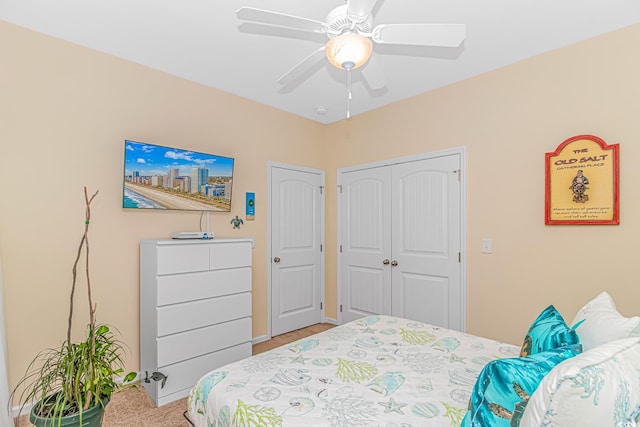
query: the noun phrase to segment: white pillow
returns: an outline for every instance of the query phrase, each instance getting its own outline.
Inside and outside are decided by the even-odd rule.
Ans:
[[[545,426],[562,427],[619,427],[636,426],[635,420],[640,412],[640,338],[628,338],[608,343],[560,363],[548,373],[530,398],[519,427],[541,427]]]
[[[611,296],[607,292],[603,292],[580,309],[573,320],[572,325],[579,337],[584,352],[607,342],[628,337],[640,336],[640,317],[636,316],[628,318],[624,317],[618,312],[615,304]],[[582,324],[577,324],[583,320]]]

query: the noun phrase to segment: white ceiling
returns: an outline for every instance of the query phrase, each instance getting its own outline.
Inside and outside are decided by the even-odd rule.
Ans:
[[[325,61],[300,78],[284,86],[275,82],[279,77],[326,42],[327,36],[239,21],[234,12],[242,6],[262,8],[322,21],[334,7],[344,4],[342,0],[0,0],[0,19],[240,96],[322,123],[332,123],[346,118],[346,72],[334,68]],[[352,116],[554,49],[640,22],[640,0],[379,0],[374,12],[373,26],[383,23],[466,23],[466,41],[458,48],[438,48],[380,45],[374,47],[374,56],[385,77],[386,86],[372,91],[363,80],[358,69],[353,72],[351,111]],[[320,105],[328,110],[323,116],[315,111]]]

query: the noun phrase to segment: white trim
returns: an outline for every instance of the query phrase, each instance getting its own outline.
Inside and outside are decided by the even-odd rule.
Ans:
[[[271,189],[272,185],[272,169],[278,164],[268,160],[267,171],[267,246],[266,250],[267,260],[266,259],[267,271],[267,333],[265,340],[272,338],[272,329],[271,325],[272,315],[272,303],[271,290],[272,286],[271,281],[271,269],[272,251],[271,247],[272,237],[272,218],[271,207],[272,193]]]
[[[269,340],[270,338],[266,335],[262,335],[258,337],[254,337],[252,340],[252,345],[255,345]]]
[[[449,149],[445,149],[436,151],[407,156],[369,163],[352,166],[338,169],[337,173],[339,178],[341,173],[361,170],[410,162],[436,158],[455,154],[459,154],[466,159],[466,147],[462,146]],[[466,161],[464,165],[466,168]]]
[[[467,317],[467,244],[467,162],[466,147],[462,146],[457,149],[460,156],[460,170],[461,198],[460,202],[461,216],[460,229],[461,271],[461,311],[461,331],[466,333]]]
[[[9,412],[8,408],[10,395],[8,386],[7,357],[5,342],[4,310],[2,276],[2,270],[0,265],[0,425],[13,426],[14,424],[13,418]]]
[[[460,281],[461,279],[461,331],[466,333],[467,281],[467,201],[467,188],[466,177],[467,163],[466,146],[459,147],[380,161],[376,162],[341,168],[337,170],[337,186],[341,189],[343,173],[422,160],[453,155],[460,155],[460,172],[461,194],[460,207],[461,211],[460,234],[461,268]],[[341,192],[337,190],[337,244],[336,248],[337,258],[337,312],[338,324],[342,324],[342,315],[340,309],[342,302],[342,286],[341,279],[342,257],[340,251],[342,231],[341,205],[342,201]]]
[[[346,168],[337,169],[336,190],[336,195],[337,199],[336,204],[337,209],[336,224],[336,276],[336,317],[337,325],[343,324],[341,307],[342,301],[341,290],[342,254],[340,249],[342,245],[341,235],[342,237],[342,223],[341,219],[342,205],[342,182],[341,178]]]
[[[13,418],[10,424],[8,425],[14,427],[13,420],[16,418],[23,415],[28,415],[30,412],[33,405],[32,403],[26,403],[23,407],[21,412],[20,410],[20,406],[13,406],[11,410],[11,417]]]
[[[337,319],[325,317],[324,322],[325,323],[336,325],[338,325],[338,323]]]
[[[272,208],[271,204],[272,198],[271,190],[272,186],[272,171],[274,168],[287,169],[295,171],[311,173],[320,175],[321,179],[321,184],[324,189],[320,202],[321,204],[320,209],[321,213],[320,222],[321,244],[324,249],[321,254],[320,279],[322,307],[321,314],[321,322],[326,321],[326,313],[325,264],[326,252],[325,223],[325,206],[326,190],[325,171],[318,169],[271,161],[269,159],[267,167],[267,267],[267,289],[268,311],[268,330],[264,340],[272,339],[272,329],[271,325],[272,319],[272,302],[271,293],[272,285],[271,281],[272,239]]]

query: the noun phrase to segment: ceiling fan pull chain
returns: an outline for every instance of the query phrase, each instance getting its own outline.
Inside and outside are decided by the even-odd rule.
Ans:
[[[347,69],[347,118],[350,118],[350,102],[352,97],[351,92],[351,68]]]

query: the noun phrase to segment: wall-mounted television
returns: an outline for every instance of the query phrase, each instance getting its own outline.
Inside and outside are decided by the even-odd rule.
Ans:
[[[231,200],[234,162],[233,158],[152,144],[125,140],[124,147],[124,163],[123,208],[144,209],[159,209],[230,212],[231,208]]]

